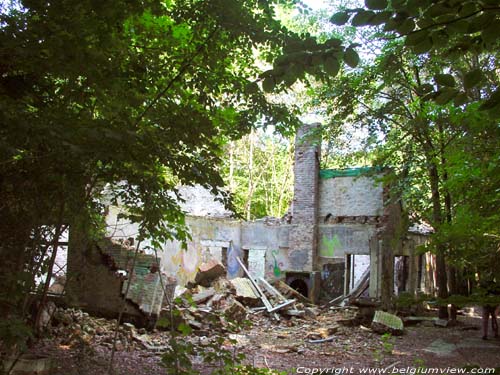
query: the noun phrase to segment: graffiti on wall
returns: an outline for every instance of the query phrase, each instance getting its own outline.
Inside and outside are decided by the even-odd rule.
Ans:
[[[278,250],[274,250],[271,252],[273,259],[273,266],[272,264],[273,272],[274,276],[278,278],[279,277],[281,276],[281,270],[280,265],[283,266],[283,263],[278,263],[276,256],[280,255],[279,254]]]
[[[172,263],[177,266],[177,270],[176,274],[179,285],[184,285],[191,281],[195,279],[199,266],[201,263],[202,257],[201,246],[193,242],[189,242],[186,250],[181,249],[174,255],[171,258]]]
[[[266,277],[270,279],[276,278],[280,278],[285,276],[285,270],[287,270],[289,266],[288,263],[288,259],[287,250],[279,249],[272,250],[268,250],[267,254],[266,269]]]
[[[322,240],[323,245],[320,249],[320,256],[325,257],[331,257],[333,258],[336,252],[337,251],[342,249],[342,244],[337,234],[334,234],[330,239],[327,235],[323,235]]]
[[[347,253],[361,255],[361,254],[368,255],[370,254],[370,240],[376,234],[374,226],[348,225],[335,225],[333,226],[325,226],[320,229],[319,255],[326,258],[342,258],[346,252]]]
[[[238,264],[237,258],[239,254],[237,250],[233,245],[232,242],[229,242],[229,246],[227,250],[227,273],[229,278],[233,278],[238,276],[239,275],[240,267],[239,262]]]

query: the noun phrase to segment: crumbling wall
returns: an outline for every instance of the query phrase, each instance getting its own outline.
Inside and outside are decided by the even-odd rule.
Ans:
[[[271,280],[284,278],[284,272],[290,269],[289,254],[289,237],[292,226],[276,219],[274,220],[261,220],[253,222],[242,222],[242,248],[249,253],[249,269],[252,273],[260,271],[257,269],[253,271],[254,265],[252,259],[258,259],[258,255],[262,257],[261,262],[263,262],[263,271],[261,275],[267,279]],[[256,257],[252,256],[255,251]],[[258,264],[256,268],[261,267]]]
[[[163,269],[167,274],[175,277],[179,285],[185,285],[194,280],[199,267],[202,263],[207,262],[211,259],[216,259],[222,263],[226,267],[228,279],[239,277],[243,275],[242,271],[236,259],[238,257],[242,258],[241,243],[240,239],[241,235],[241,223],[237,220],[218,218],[211,218],[191,216],[186,216],[186,222],[192,238],[187,242],[187,249],[183,249],[181,243],[175,240],[167,242],[162,250],[162,256],[164,267]]]
[[[102,254],[106,260],[107,265],[116,272],[128,272],[134,264],[129,290],[126,295],[126,299],[138,307],[140,311],[146,314],[150,314],[159,315],[163,298],[163,291],[160,279],[160,274],[161,262],[152,255],[144,253],[140,251],[135,257],[135,249],[109,239],[102,239],[96,243],[97,248]],[[121,290],[122,295],[125,295],[129,277],[127,274],[127,280],[122,283]]]
[[[360,265],[355,256],[364,255],[370,256],[370,267],[378,266],[378,249],[380,233],[384,231],[381,225],[384,213],[384,204],[383,185],[376,180],[381,177],[374,168],[363,167],[340,170],[324,170],[320,171],[319,188],[319,234],[317,267],[322,270],[322,287],[331,292],[330,297],[338,297],[340,289],[345,293],[352,286],[352,282],[366,269],[365,265],[360,269]],[[374,281],[374,288],[370,294],[377,293],[378,284]],[[342,264],[344,272],[339,272]],[[329,296],[327,291],[324,296]],[[335,289],[330,287],[336,285]]]
[[[71,231],[68,255],[68,269],[66,289],[66,296],[69,305],[85,309],[90,312],[109,317],[116,317],[124,305],[124,312],[126,316],[137,317],[140,321],[150,316],[159,314],[163,296],[156,259],[152,255],[138,254],[132,275],[127,275],[134,257],[135,249],[112,241],[108,238],[97,241],[91,241],[83,232]],[[131,277],[131,285],[124,303],[124,295],[128,281],[128,277]]]

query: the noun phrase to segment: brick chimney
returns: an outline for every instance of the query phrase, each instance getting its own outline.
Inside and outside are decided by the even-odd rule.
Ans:
[[[316,131],[320,124],[316,123],[314,124],[304,124],[297,132],[295,143],[294,186],[294,197],[292,205],[292,225],[289,240],[289,255],[290,267],[292,271],[303,272],[313,272],[315,263],[318,239],[318,228],[317,224],[318,216],[318,194],[319,164],[321,145],[321,139]]]

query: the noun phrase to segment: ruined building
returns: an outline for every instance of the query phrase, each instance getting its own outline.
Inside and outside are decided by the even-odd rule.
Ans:
[[[253,275],[271,280],[281,279],[314,301],[329,300],[348,293],[362,283],[366,286],[365,295],[383,300],[398,292],[407,291],[413,293],[430,287],[429,272],[430,263],[415,250],[421,240],[418,234],[408,235],[402,215],[399,201],[390,197],[388,188],[384,187],[380,179],[385,171],[372,168],[361,168],[342,170],[320,170],[320,141],[310,134],[316,125],[305,125],[299,131],[296,138],[294,196],[289,217],[285,219],[266,219],[249,222],[232,219],[222,205],[205,191],[197,187],[184,189],[187,198],[184,210],[188,212],[186,220],[192,235],[186,251],[175,241],[169,242],[161,249],[159,263],[152,254],[141,254],[136,265],[127,301],[127,313],[157,315],[163,297],[157,263],[161,265],[161,271],[179,284],[184,285],[193,280],[200,265],[215,258],[226,266],[228,279],[245,275],[236,258],[242,260]],[[75,303],[94,310],[105,305],[107,309],[116,311],[116,306],[125,290],[124,276],[118,271],[128,269],[133,251],[108,240],[81,246],[86,242],[78,238],[78,246],[69,249],[68,266],[68,285]],[[118,208],[111,206],[108,220],[114,237],[125,239],[135,236],[136,228],[132,225],[118,220]]]

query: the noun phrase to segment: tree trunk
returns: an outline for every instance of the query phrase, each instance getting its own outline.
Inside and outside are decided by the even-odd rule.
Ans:
[[[430,160],[428,170],[431,189],[432,200],[433,223],[437,231],[442,223],[443,218],[439,188],[439,176],[437,166],[433,160]],[[439,299],[446,299],[448,296],[448,291],[446,267],[445,254],[445,248],[443,244],[438,244],[436,250],[437,295]],[[448,319],[448,310],[446,305],[439,306],[439,319]]]
[[[452,295],[457,295],[459,294],[458,281],[458,271],[456,267],[451,265],[448,265],[448,281],[449,293]],[[450,310],[450,320],[456,321],[457,319],[457,311],[458,309],[456,305],[452,304]]]

